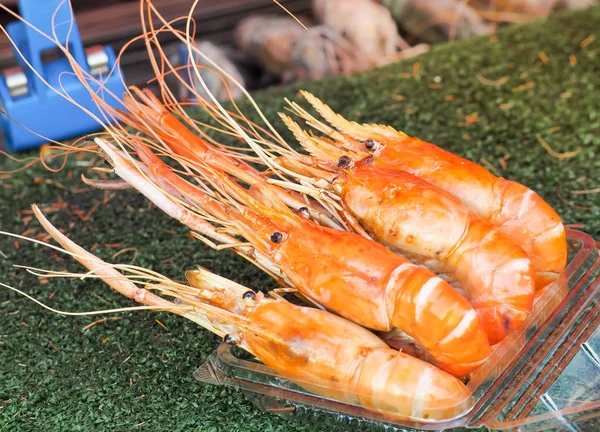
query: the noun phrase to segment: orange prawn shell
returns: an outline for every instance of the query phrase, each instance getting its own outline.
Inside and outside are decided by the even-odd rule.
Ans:
[[[539,290],[556,279],[566,266],[567,256],[566,233],[560,217],[540,196],[524,185],[497,177],[480,165],[447,151],[433,144],[411,137],[388,126],[376,124],[360,124],[347,120],[310,93],[300,92],[332,127],[321,122],[299,106],[292,104],[292,110],[312,126],[330,137],[320,138],[309,135],[296,123],[286,116],[281,117],[305,149],[315,156],[335,163],[343,155],[351,155],[355,162],[370,155],[374,165],[391,170],[408,172],[436,186],[456,198],[478,216],[491,224],[499,227],[528,254],[535,270],[536,286]]]
[[[407,262],[402,258],[396,256],[379,244],[344,232],[320,226],[305,220],[304,223],[290,227],[286,238],[274,256],[274,261],[280,264],[292,282],[310,297],[336,311],[357,324],[377,330],[389,330],[391,325],[386,304],[385,291],[381,289],[382,284],[395,268]]]
[[[469,408],[471,403],[470,392],[458,379],[425,362],[389,348],[383,341],[367,330],[329,313],[312,308],[304,308],[281,302],[266,302],[258,305],[247,316],[255,326],[260,326],[271,331],[276,328],[276,337],[266,338],[257,331],[243,331],[244,342],[258,359],[284,377],[317,394],[377,411],[390,418],[445,419],[456,417]]]
[[[417,340],[419,344],[435,358],[434,364],[457,376],[466,375],[485,361],[490,353],[490,346],[485,332],[479,322],[471,305],[446,282],[438,278],[427,270],[416,266],[378,243],[353,234],[320,226],[304,219],[303,221],[286,225],[285,239],[270,253],[299,290],[331,310],[354,322],[370,329],[386,331],[396,327],[401,328]],[[434,289],[425,293],[424,288],[427,283],[434,285]]]
[[[466,299],[450,287],[446,289],[439,289],[447,283],[438,278],[432,280],[429,272],[421,268],[415,266],[408,270],[413,274],[404,274],[405,280],[399,280],[397,284],[404,287],[394,298],[389,298],[387,303],[395,306],[392,314],[394,327],[404,329],[410,335],[418,334],[427,335],[427,341],[434,342],[426,345],[422,341],[420,345],[428,351],[427,359],[440,367],[456,376],[464,376],[483,364],[491,352],[491,348],[486,333],[477,317],[476,313]],[[426,308],[419,306],[421,297],[425,284],[433,282],[437,279],[438,285],[428,295]],[[388,297],[392,296],[391,292]]]
[[[486,330],[491,343],[497,343],[511,331],[521,325],[532,308],[535,288],[531,263],[526,253],[503,232],[478,217],[455,198],[418,177],[408,173],[371,166],[372,157],[351,167],[338,181],[341,186],[343,200],[364,227],[380,241],[420,260],[433,270],[447,272],[462,283]]]
[[[547,273],[561,273],[566,266],[567,254],[566,233],[560,217],[551,206],[536,193],[522,184],[495,176],[480,165],[446,151],[435,145],[416,138],[407,137],[394,139],[387,137],[383,146],[374,153],[374,165],[407,171],[431,183],[455,196],[464,204],[481,217],[493,224],[499,226],[512,238],[519,240],[519,244],[526,250],[538,275],[537,287],[541,288],[557,277]]]

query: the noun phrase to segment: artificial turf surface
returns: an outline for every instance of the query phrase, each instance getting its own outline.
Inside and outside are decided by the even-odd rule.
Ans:
[[[295,98],[299,88],[311,91],[350,119],[388,124],[479,162],[484,157],[498,174],[523,183],[537,191],[556,208],[567,224],[581,224],[586,232],[600,238],[600,194],[576,194],[572,191],[599,188],[597,173],[600,168],[600,39],[600,7],[573,13],[557,14],[548,20],[502,30],[495,36],[437,46],[423,56],[354,76],[339,77],[256,94],[257,101],[281,132],[283,128],[275,113],[283,107],[283,97]],[[183,319],[163,313],[129,312],[84,331],[83,327],[105,316],[69,317],[56,315],[5,289],[0,290],[0,431],[180,430],[217,431],[332,431],[344,429],[327,424],[307,424],[258,411],[238,390],[197,383],[191,374],[219,344],[208,332]],[[272,282],[249,264],[227,251],[216,253],[185,235],[187,231],[154,208],[148,210],[146,201],[133,191],[120,192],[106,204],[93,208],[106,197],[102,191],[87,190],[78,177],[89,169],[73,159],[64,171],[54,174],[38,167],[0,179],[0,230],[21,233],[31,228],[30,236],[40,232],[37,222],[23,223],[31,203],[60,210],[46,214],[57,226],[67,229],[74,240],[108,260],[130,262],[133,251],[111,258],[119,249],[135,247],[138,253],[135,263],[177,278],[198,264],[254,288],[273,287]],[[45,284],[10,265],[16,263],[45,268],[81,270],[77,264],[49,250],[3,237],[0,241],[0,281],[18,286],[33,296],[60,310],[87,311],[132,305],[97,281],[52,280]],[[9,170],[18,165],[2,157],[0,169]],[[551,146],[554,156],[539,143],[538,136]]]

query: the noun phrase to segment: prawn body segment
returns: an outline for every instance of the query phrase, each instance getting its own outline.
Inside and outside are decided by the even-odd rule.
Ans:
[[[470,303],[446,282],[438,277],[432,277],[429,271],[411,264],[404,264],[397,268],[392,274],[387,284],[388,289],[386,303],[393,306],[391,321],[393,328],[401,329],[410,336],[421,335],[418,341],[419,346],[426,350],[428,358],[437,365],[457,376],[464,376],[482,364],[487,358],[491,351],[486,333]]]
[[[385,244],[396,247],[406,254],[427,257],[431,267],[439,269],[445,260],[460,242],[468,229],[471,214],[465,207],[458,205],[453,198],[441,193],[419,178],[408,173],[386,170],[370,166],[359,162],[354,169],[347,170],[345,178],[341,179],[342,189],[342,199],[352,212],[368,231]]]
[[[397,266],[407,263],[403,259],[392,254],[382,246],[353,234],[318,226],[309,222],[292,227],[287,240],[281,244],[278,255],[278,263],[296,287],[309,296],[330,309],[361,325],[377,330],[389,330],[391,325],[386,304],[385,288],[387,279]]]
[[[358,382],[356,385],[361,393],[360,402],[362,406],[372,409],[393,409],[399,399],[410,406],[411,416],[428,420],[442,415],[446,418],[453,418],[469,409],[471,403],[460,382],[450,375],[441,375],[435,367],[423,361],[416,368],[411,356],[386,347],[371,352],[369,356],[364,359],[356,378]],[[404,382],[404,386],[396,385],[400,382]],[[393,393],[394,397],[386,396]]]
[[[534,273],[529,256],[499,229],[479,220],[470,224],[468,234],[457,249],[447,260],[445,267],[453,269],[455,279],[462,281],[470,299],[482,322],[492,344],[499,342],[511,332],[522,324],[532,310],[535,293]]]
[[[471,303],[479,315],[491,343],[498,343],[512,330],[520,325],[531,311],[535,289],[531,263],[526,253],[499,229],[477,217],[453,197],[411,174],[378,168],[365,164],[359,163],[346,171],[345,178],[340,180],[343,200],[367,231],[385,244],[420,261],[432,270],[449,274],[462,284]]]
[[[561,219],[555,211],[535,192],[518,183],[500,178],[495,181],[503,193],[494,209],[500,209],[493,212],[488,219],[492,223],[498,226],[512,238],[520,238],[524,239],[522,246],[528,253],[536,273],[536,287],[541,288],[557,280],[567,261],[566,232]]]
[[[490,217],[498,203],[498,198],[502,196],[502,191],[495,187],[496,177],[479,164],[461,158],[434,145],[415,138],[405,137],[393,139],[388,138],[384,145],[373,153],[374,165],[388,169],[403,170],[421,178],[454,196],[476,214],[485,219]],[[469,187],[465,187],[468,183]]]

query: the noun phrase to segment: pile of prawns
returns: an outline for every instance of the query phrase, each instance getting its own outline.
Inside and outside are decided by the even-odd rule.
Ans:
[[[90,83],[96,80],[77,64],[66,47],[60,47],[105,117],[95,117],[106,132],[80,145],[60,145],[69,152],[84,151],[101,155],[120,180],[82,178],[87,184],[106,189],[133,188],[192,231],[193,236],[216,249],[231,249],[273,277],[282,286],[268,297],[200,268],[186,272],[187,285],[140,267],[108,264],[81,248],[52,226],[36,206],[33,211],[44,228],[63,248],[90,271],[84,276],[100,278],[120,293],[152,309],[169,311],[187,318],[244,349],[284,377],[317,394],[361,406],[390,418],[424,421],[452,419],[465,413],[472,405],[470,393],[462,379],[484,363],[496,345],[524,323],[538,294],[559,277],[568,260],[565,230],[559,216],[538,194],[521,184],[495,176],[479,165],[388,126],[356,123],[343,118],[310,93],[301,93],[316,114],[289,100],[289,114],[280,115],[301,148],[285,141],[246,92],[264,127],[250,121],[236,106],[229,112],[214,99],[206,100],[197,94],[196,104],[215,120],[211,125],[191,119],[164,82],[170,73],[192,92],[196,91],[164,53],[158,36],[165,31],[187,44],[191,58],[205,57],[191,41],[191,11],[186,32],[178,31],[146,0],[140,1],[144,34],[136,39],[145,40],[161,91],[159,97],[147,90],[132,88],[121,99],[125,110],[109,107]],[[235,137],[248,146],[229,147],[212,137],[215,132],[226,138]],[[309,304],[301,307],[286,301],[280,292],[295,292]],[[198,65],[186,69],[203,83]],[[213,73],[227,74],[213,63]]]

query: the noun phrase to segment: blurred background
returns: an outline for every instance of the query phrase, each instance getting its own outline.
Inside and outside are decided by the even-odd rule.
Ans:
[[[272,0],[201,0],[193,13],[196,24],[195,39],[200,48],[250,90],[338,74],[353,73],[425,52],[433,44],[492,33],[499,27],[512,23],[524,23],[559,10],[584,8],[600,0],[296,0],[280,0],[281,5],[297,18],[301,25]],[[71,0],[84,45],[111,45],[117,54],[127,40],[141,33],[139,0]],[[120,61],[128,85],[145,85],[152,75],[142,43],[131,45]],[[168,20],[187,15],[193,2],[189,0],[154,0],[154,4]],[[6,70],[16,63],[7,38],[0,38],[0,70]],[[177,65],[187,63],[187,51],[174,41],[168,45],[170,56]],[[220,79],[206,75],[210,90],[222,100],[229,96]],[[0,16],[0,22],[3,26],[14,19],[4,12]],[[17,0],[1,0],[18,12]],[[180,87],[178,97],[184,101],[189,95]],[[183,30],[186,24],[182,19],[177,27]],[[233,90],[233,97],[239,96],[241,92]]]

